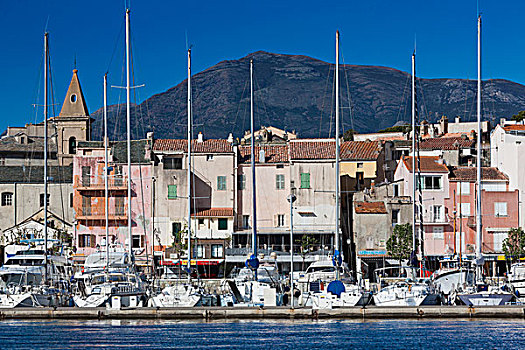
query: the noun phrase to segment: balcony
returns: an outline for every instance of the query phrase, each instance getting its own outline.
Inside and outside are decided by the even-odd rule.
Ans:
[[[94,208],[86,207],[82,208],[77,212],[76,217],[77,220],[84,220],[101,221],[105,221],[105,212],[104,208]],[[126,221],[128,216],[125,207],[121,207],[117,208],[110,208],[108,215],[109,220],[116,221]]]
[[[100,175],[94,176],[83,176],[76,178],[74,184],[74,188],[79,191],[101,191],[105,190],[104,176]],[[116,176],[112,176],[108,177],[108,190],[113,191],[123,191],[127,190],[127,177],[120,175]]]

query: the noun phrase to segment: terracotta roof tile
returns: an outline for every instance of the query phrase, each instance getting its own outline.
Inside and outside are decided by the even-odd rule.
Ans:
[[[460,137],[440,137],[438,138],[434,138],[424,139],[420,144],[420,149],[445,150],[457,150],[458,147],[463,148],[469,148],[474,146],[475,142],[474,140],[467,139]]]
[[[202,210],[192,214],[192,217],[233,217],[233,208],[210,208],[208,209]]]
[[[502,128],[507,132],[512,131],[525,131],[525,125],[518,124],[516,125],[507,125]]]
[[[233,153],[233,148],[231,143],[224,139],[211,139],[209,140],[204,140],[203,142],[199,142],[196,140],[192,140],[192,152],[199,153]],[[183,139],[158,139],[154,141],[153,151],[174,151],[187,152],[187,140]]]
[[[387,214],[387,211],[384,202],[380,201],[381,202],[355,202],[355,213],[358,214]]]
[[[444,163],[439,163],[439,157],[435,156],[420,156],[420,168],[421,172],[428,173],[448,173],[449,171],[447,167]],[[409,172],[412,172],[412,157],[403,157],[403,161]]]
[[[348,141],[341,144],[340,154],[341,160],[377,160],[382,150],[382,145],[381,141]]]
[[[265,163],[281,163],[288,162],[288,145],[259,145],[255,146],[255,162],[259,164],[259,159],[260,151],[264,149],[265,157]],[[250,163],[251,159],[251,150],[250,146],[239,146],[239,163]]]
[[[449,177],[450,181],[462,181],[475,182],[477,177],[477,171],[476,167],[455,167],[450,169]],[[503,181],[508,180],[508,176],[495,167],[482,167],[481,172],[482,180],[501,180]]]
[[[335,140],[325,139],[302,139],[300,140],[292,140],[289,142],[290,152],[290,159],[335,159]]]

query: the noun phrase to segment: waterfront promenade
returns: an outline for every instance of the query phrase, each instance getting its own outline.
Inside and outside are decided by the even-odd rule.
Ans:
[[[260,308],[230,307],[156,308],[118,309],[94,308],[21,308],[0,310],[0,319],[163,319],[184,320],[193,319],[197,320],[252,319],[413,319],[466,318],[525,319],[525,306],[521,305],[513,306],[487,306],[483,307],[449,306],[397,307],[377,307],[371,306],[363,308],[356,307],[318,310],[310,308],[300,308],[292,309],[285,307]]]

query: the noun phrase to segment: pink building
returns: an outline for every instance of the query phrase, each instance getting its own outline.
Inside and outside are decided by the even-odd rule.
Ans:
[[[79,142],[77,152],[73,160],[73,194],[71,200],[75,215],[75,226],[74,245],[76,249],[75,260],[84,261],[87,256],[105,244],[105,189],[103,172],[104,168],[104,151],[103,142],[99,141]],[[150,140],[138,140],[132,142],[131,188],[132,192],[131,205],[132,245],[138,261],[145,259],[146,249],[150,255],[152,250],[150,241],[152,209],[151,202],[152,195],[151,188],[152,179],[150,155],[151,145]],[[109,196],[108,210],[109,222],[109,243],[121,244],[126,247],[128,243],[128,219],[127,182],[129,177],[127,163],[127,149],[126,142],[119,142],[110,143],[109,160],[109,176],[108,180]]]
[[[510,228],[519,227],[518,190],[509,191],[509,180],[507,176],[496,168],[482,168],[482,185],[481,189],[482,213],[482,252],[486,256],[495,258],[502,253],[502,244]],[[446,228],[441,256],[460,252],[464,255],[474,255],[475,251],[476,219],[476,167],[458,167],[450,169],[449,179],[450,183],[449,197],[445,201],[446,211],[450,224]],[[455,218],[455,230],[454,227],[454,216]]]

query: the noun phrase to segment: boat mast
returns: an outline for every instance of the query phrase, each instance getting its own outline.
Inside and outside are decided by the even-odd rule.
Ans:
[[[128,221],[128,246],[130,258],[133,260],[132,241],[131,200],[131,126],[130,103],[130,10],[129,7],[126,11],[126,100],[127,132],[127,166],[128,170],[127,189],[127,203],[128,207],[127,209]]]
[[[340,238],[339,233],[340,197],[340,179],[339,160],[340,156],[339,127],[339,31],[336,31],[336,45],[335,52],[336,56],[335,79],[336,80],[335,87],[335,235],[334,254],[340,254],[339,249],[339,242]],[[337,278],[339,278],[339,269],[337,269]]]
[[[416,221],[417,211],[416,194],[417,184],[416,161],[416,138],[417,134],[416,129],[416,90],[415,83],[416,85],[415,72],[415,49],[412,55],[412,99],[411,103],[412,111],[411,110],[412,118],[412,172],[413,176],[412,183],[413,181],[412,196],[413,209],[412,226],[412,250],[415,254],[417,249],[416,240]]]
[[[481,16],[479,13],[478,18],[478,61],[477,98],[477,121],[478,125],[477,132],[477,178],[476,185],[477,189],[476,204],[476,261],[478,269],[477,274],[477,281],[480,282],[482,278],[481,273],[481,267],[482,251],[481,247],[482,241],[482,224],[481,201],[481,124],[481,102],[482,98],[481,73]]]
[[[250,113],[251,143],[251,160],[252,182],[252,251],[255,258],[257,258],[257,230],[256,207],[256,187],[255,154],[255,148],[254,143],[255,139],[254,130],[254,114],[253,91],[253,58],[250,61]],[[255,274],[256,276],[256,269]]]
[[[105,197],[105,228],[106,250],[106,273],[109,268],[109,210],[108,175],[108,147],[109,139],[108,141],[107,122],[107,73],[105,73],[104,78],[104,97],[103,95],[104,103],[104,159],[104,175]]]
[[[191,180],[191,158],[192,126],[192,104],[191,81],[191,47],[187,52],[188,66],[187,71],[188,69],[187,90],[188,88],[187,103],[187,114],[188,118],[187,122],[188,136],[187,144],[188,154],[187,182],[188,188],[187,187],[188,195],[188,245],[187,243],[188,249],[187,253],[188,255],[187,267],[188,269],[188,281],[192,280],[191,279],[191,273],[190,275],[191,267],[191,198],[192,200],[191,191],[192,187]]]
[[[44,206],[44,260],[45,266],[44,283],[47,284],[48,274],[47,268],[48,262],[47,252],[48,240],[48,224],[47,226],[48,218],[48,169],[47,165],[48,159],[48,93],[48,60],[49,56],[48,41],[48,35],[47,31],[44,35],[44,170],[44,198],[43,202]]]

